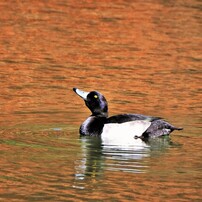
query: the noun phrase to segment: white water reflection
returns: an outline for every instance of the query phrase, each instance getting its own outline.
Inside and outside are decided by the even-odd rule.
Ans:
[[[162,154],[172,143],[168,137],[153,139],[149,140],[146,142],[140,139],[135,140],[134,145],[125,146],[121,145],[109,145],[103,144],[101,139],[97,137],[83,137],[80,139],[81,143],[81,151],[82,153],[80,158],[75,161],[75,181],[74,188],[83,189],[85,185],[84,181],[88,178],[95,179],[96,177],[101,178],[106,170],[111,171],[136,173],[144,173],[149,170],[149,166],[148,159],[154,154]]]

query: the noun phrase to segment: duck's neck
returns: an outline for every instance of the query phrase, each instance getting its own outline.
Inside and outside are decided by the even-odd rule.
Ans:
[[[108,112],[98,112],[94,111],[94,113],[93,111],[91,116],[100,117],[102,117],[103,119],[103,117],[107,118],[108,116]]]

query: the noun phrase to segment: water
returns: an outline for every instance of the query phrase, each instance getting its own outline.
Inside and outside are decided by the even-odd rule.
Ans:
[[[114,1],[38,1],[7,1],[1,0],[0,5],[1,14],[0,19],[1,30],[0,35],[0,107],[1,111],[0,124],[0,201],[181,201],[201,201],[202,196],[201,153],[201,46],[201,2],[196,0],[182,1]],[[152,140],[134,148],[122,148],[104,145],[96,138],[79,138],[78,130],[81,123],[90,114],[81,99],[74,94],[71,87],[77,87],[86,91],[91,90],[98,90],[107,97],[110,115],[121,113],[139,113],[163,117],[176,126],[184,127],[183,131],[174,132],[170,138],[163,138]]]

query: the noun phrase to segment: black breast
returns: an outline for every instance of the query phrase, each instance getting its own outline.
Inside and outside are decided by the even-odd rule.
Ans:
[[[92,116],[90,116],[80,127],[80,135],[89,136],[97,136],[101,135],[104,125],[106,121],[106,117]]]

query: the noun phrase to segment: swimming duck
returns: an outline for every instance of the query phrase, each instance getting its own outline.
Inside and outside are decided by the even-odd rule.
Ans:
[[[178,128],[172,125],[158,117],[155,117],[138,114],[122,114],[108,117],[108,106],[106,98],[100,93],[96,91],[87,92],[80,90],[77,88],[73,88],[73,91],[83,99],[86,105],[92,113],[80,126],[80,136],[100,136],[107,141],[111,141],[112,139],[122,137],[121,141],[127,140],[126,144],[130,142],[133,139],[138,139],[136,138],[144,139],[154,137],[158,137],[166,135],[169,135],[172,131],[177,130],[182,130],[182,128]]]

